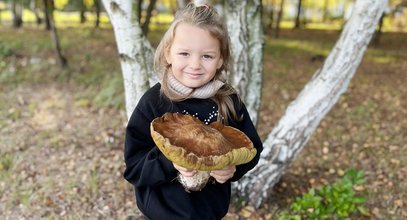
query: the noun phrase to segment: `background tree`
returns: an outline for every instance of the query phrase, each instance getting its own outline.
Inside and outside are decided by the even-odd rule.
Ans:
[[[30,9],[33,13],[36,19],[36,24],[38,25],[42,24],[43,20],[43,19],[40,14],[41,10],[42,7],[43,9],[42,2],[39,0],[31,0],[29,4],[29,7]]]
[[[134,6],[135,6],[135,9],[134,10],[137,16],[138,17],[136,17],[139,23],[141,23],[142,16],[143,6],[142,8],[143,4],[143,0],[137,0]]]
[[[23,10],[23,6],[22,2],[15,0],[11,0],[11,4],[12,20],[12,25],[14,28],[18,28],[22,26],[23,22],[22,16]]]
[[[278,9],[276,22],[275,26],[274,37],[277,38],[279,37],[281,23],[283,16],[285,0],[280,0],[280,3]]]
[[[43,0],[45,14],[49,21],[50,28],[51,38],[54,48],[57,58],[58,62],[62,68],[66,68],[68,64],[66,59],[62,54],[62,53],[56,28],[53,14],[54,10],[54,0]]]
[[[149,29],[150,21],[153,14],[153,9],[154,11],[157,0],[150,0],[146,11],[146,15],[144,21],[142,25],[143,34],[146,36],[147,36]]]
[[[48,7],[51,7],[47,5],[50,3],[45,4],[45,1],[47,0],[42,0],[43,6],[44,15],[45,27],[46,30],[51,30],[51,20],[50,15],[53,14],[53,10],[55,9],[51,8]]]
[[[373,36],[373,41],[372,39],[373,44],[378,45],[380,42],[380,38],[382,34],[383,22],[386,15],[386,12],[383,12],[379,20],[377,29],[376,30]]]
[[[80,1],[74,1],[78,3],[79,9],[80,23],[82,23],[82,24],[86,22],[87,18],[86,19],[86,14],[85,14],[87,10],[87,9],[83,0],[78,0]]]
[[[102,8],[100,0],[95,0],[94,3],[95,12],[96,16],[95,23],[95,28],[98,28],[100,24],[100,16]]]
[[[264,142],[265,149],[257,166],[238,183],[233,186],[235,195],[246,197],[250,204],[259,207],[268,196],[271,189],[281,176],[290,163],[304,146],[322,119],[334,105],[345,91],[361,60],[379,19],[387,2],[386,0],[372,0],[368,2],[363,0],[357,0],[353,14],[346,25],[337,43],[321,68],[317,71],[312,79],[298,96],[296,100],[291,103],[283,116]],[[260,57],[253,53],[262,49],[261,18],[260,14],[261,2],[253,0],[247,1],[239,1],[225,0],[225,10],[232,41],[232,52],[234,56],[234,62],[240,64],[231,71],[230,76],[231,83],[236,86],[250,109],[252,118],[257,119],[260,96],[262,67]],[[132,4],[125,0],[102,0],[114,29],[123,74],[126,97],[126,112],[129,117],[140,97],[156,80],[152,70],[152,62],[153,52],[150,44],[142,33],[140,26],[132,13]],[[259,31],[261,35],[256,35],[255,30]],[[254,91],[250,90],[257,86]]]
[[[264,32],[268,34],[269,33],[272,31],[273,27],[275,11],[276,11],[275,9],[276,5],[275,0],[271,1],[270,0],[268,1],[264,1],[262,2],[263,6],[262,5],[263,26]]]
[[[302,0],[298,0],[297,7],[297,13],[295,19],[295,23],[294,27],[295,29],[299,29],[301,26],[301,22],[302,6]]]

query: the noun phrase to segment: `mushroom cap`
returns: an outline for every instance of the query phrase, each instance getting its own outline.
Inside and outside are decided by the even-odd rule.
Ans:
[[[190,115],[186,115],[178,113],[165,113],[164,115],[155,119],[151,122],[150,129],[152,137],[157,146],[160,150],[169,160],[178,165],[188,169],[197,170],[218,170],[230,165],[237,165],[246,163],[253,159],[256,154],[256,150],[251,141],[244,133],[237,129],[229,126],[223,126],[220,122],[216,122],[206,125],[196,118]]]

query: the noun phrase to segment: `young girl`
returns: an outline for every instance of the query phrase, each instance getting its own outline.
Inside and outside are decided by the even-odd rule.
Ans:
[[[260,139],[245,107],[232,87],[226,83],[222,73],[228,70],[230,57],[229,46],[229,39],[226,27],[221,18],[212,7],[207,5],[197,6],[190,4],[176,13],[174,20],[165,34],[158,47],[155,56],[155,67],[160,75],[161,81],[147,91],[141,99],[134,111],[127,126],[125,145],[125,155],[126,169],[123,176],[135,186],[137,204],[142,213],[149,219],[195,219],[220,219],[226,215],[229,207],[231,192],[231,182],[236,181],[256,165],[263,147]],[[209,183],[200,191],[186,192],[181,184],[175,180],[178,173],[185,176],[193,176],[197,171],[189,170],[172,163],[164,156],[155,145],[150,134],[150,124],[152,120],[167,112],[175,112],[192,115],[207,124],[217,120],[226,125],[232,126],[244,132],[251,140],[257,150],[257,154],[253,160],[245,164],[227,167],[222,170],[211,171],[210,175],[215,179],[214,183]]]

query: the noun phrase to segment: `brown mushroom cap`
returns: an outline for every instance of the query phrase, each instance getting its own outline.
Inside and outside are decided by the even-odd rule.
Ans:
[[[237,129],[229,126],[225,126],[218,122],[214,122],[209,125],[205,125],[198,119],[190,115],[186,115],[178,113],[167,113],[160,117],[154,119],[151,123],[150,129],[152,137],[154,141],[162,153],[170,160],[174,163],[187,169],[200,170],[215,170],[222,169],[229,165],[237,165],[249,162],[256,155],[256,150],[248,137],[244,133]]]

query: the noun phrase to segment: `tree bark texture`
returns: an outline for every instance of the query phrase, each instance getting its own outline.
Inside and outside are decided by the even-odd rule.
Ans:
[[[251,205],[258,207],[266,200],[272,188],[278,181],[290,163],[305,145],[311,135],[317,127],[322,119],[337,102],[341,94],[345,92],[361,61],[364,53],[371,39],[381,15],[387,3],[387,0],[373,0],[369,1],[357,0],[355,6],[353,13],[351,17],[347,23],[336,44],[323,65],[315,74],[311,80],[300,93],[296,99],[288,107],[285,113],[276,126],[268,136],[264,142],[265,149],[262,153],[259,163],[255,168],[242,178],[240,182],[234,186],[234,194],[245,197]]]
[[[129,119],[137,103],[146,90],[158,81],[154,73],[153,66],[153,50],[150,43],[143,34],[143,33],[136,16],[132,12],[132,2],[127,0],[102,0],[104,6],[108,14],[113,27],[117,44],[123,77],[124,82],[126,106],[126,112]]]
[[[254,124],[257,124],[259,111],[261,100],[261,95],[263,67],[263,53],[264,41],[262,24],[261,19],[261,1],[259,0],[240,1],[226,0],[224,13],[227,20],[227,24],[231,42],[231,52],[233,60],[231,70],[229,75],[229,79],[231,83],[238,91],[245,103],[250,114]]]

